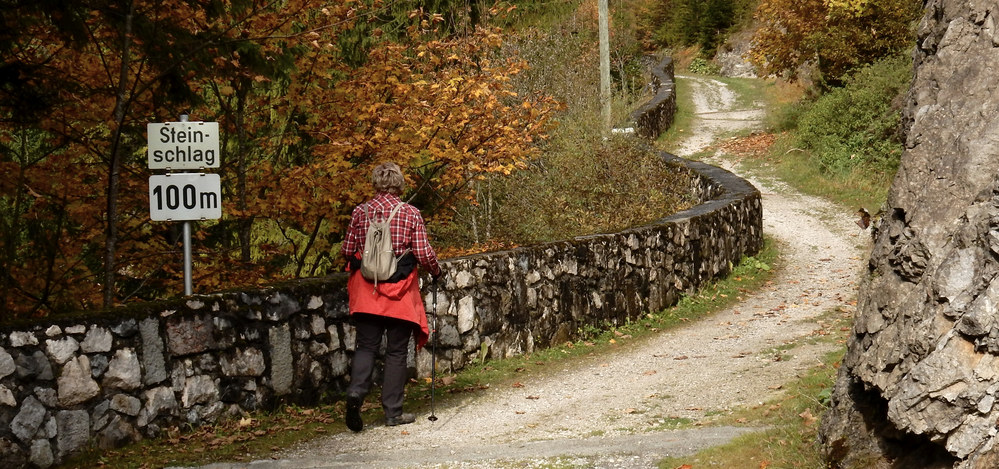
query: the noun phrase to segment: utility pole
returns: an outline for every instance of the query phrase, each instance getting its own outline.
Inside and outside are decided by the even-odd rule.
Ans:
[[[598,0],[599,20],[599,38],[600,60],[600,95],[603,119],[603,126],[602,133],[605,138],[609,135],[611,128],[611,97],[610,66],[608,12],[608,0]]]

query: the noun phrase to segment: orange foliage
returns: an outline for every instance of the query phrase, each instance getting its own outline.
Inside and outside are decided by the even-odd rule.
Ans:
[[[318,275],[336,265],[329,253],[340,239],[351,208],[372,194],[367,176],[374,165],[392,159],[407,169],[410,185],[432,212],[468,195],[468,182],[490,173],[507,174],[523,166],[545,133],[557,104],[542,96],[515,96],[509,78],[527,66],[521,61],[498,58],[501,33],[490,29],[442,39],[433,34],[439,15],[415,23],[404,43],[376,42],[363,66],[352,68],[342,62],[338,39],[366,15],[362,4],[308,0],[227,2],[228,8],[208,11],[200,2],[137,1],[129,12],[83,1],[57,16],[28,8],[5,19],[3,64],[20,74],[0,84],[0,88],[17,90],[0,96],[0,167],[7,176],[0,184],[0,313],[9,318],[168,296],[182,291],[181,260],[176,224],[149,221],[144,124],[171,121],[186,110],[193,120],[220,122],[222,147],[223,219],[194,223],[195,283],[198,291],[213,291],[293,276]]]

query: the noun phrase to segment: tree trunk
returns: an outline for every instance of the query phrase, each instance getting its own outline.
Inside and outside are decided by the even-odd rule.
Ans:
[[[129,2],[125,16],[121,33],[121,60],[117,88],[117,96],[113,115],[114,123],[110,153],[108,186],[106,195],[107,201],[105,251],[104,267],[103,302],[105,308],[111,307],[114,303],[116,259],[116,250],[118,223],[118,196],[120,181],[120,174],[122,155],[122,140],[124,123],[127,110],[128,92],[127,83],[130,60],[132,25],[134,10],[134,3]]]
[[[244,78],[234,120],[237,124],[237,146],[238,150],[234,156],[236,161],[236,194],[237,206],[242,214],[247,214],[247,179],[248,155],[247,135],[244,123],[245,104],[249,90],[252,85],[248,80]],[[238,220],[238,237],[240,248],[240,261],[247,263],[251,262],[251,239],[253,220],[252,216],[245,215]]]

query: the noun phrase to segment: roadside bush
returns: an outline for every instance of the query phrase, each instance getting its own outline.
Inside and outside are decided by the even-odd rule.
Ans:
[[[688,71],[692,73],[704,75],[718,75],[720,72],[720,67],[717,65],[703,58],[698,57],[693,59],[688,67]]]
[[[901,56],[882,60],[860,70],[849,78],[844,87],[835,89],[821,96],[801,115],[797,131],[797,145],[809,151],[824,171],[835,173],[848,172],[859,168],[891,175],[897,170],[903,147],[898,130],[901,111],[898,98],[905,93],[911,80],[911,59]]]
[[[565,105],[548,140],[541,142],[542,154],[529,162],[525,168],[503,176],[492,176],[471,182],[475,198],[458,205],[448,224],[430,227],[445,257],[484,250],[544,242],[599,232],[610,232],[650,222],[689,206],[689,174],[663,162],[657,154],[637,149],[633,138],[614,136],[604,141],[599,96],[599,55],[595,25],[576,21],[577,16],[570,16],[563,24],[541,28],[525,28],[509,36],[505,51],[524,59],[530,67],[514,78],[514,89],[520,97],[539,93],[553,97]],[[621,122],[638,102],[647,98],[638,87],[623,86],[616,87],[612,113],[614,122]]]

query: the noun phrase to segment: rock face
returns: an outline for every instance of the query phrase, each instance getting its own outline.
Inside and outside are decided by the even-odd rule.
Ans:
[[[995,93],[999,66],[999,6],[995,2],[946,0],[925,1],[925,15],[918,28],[918,44],[914,52],[915,76],[905,108],[906,152],[877,229],[867,277],[860,293],[858,315],[834,392],[832,409],[823,420],[820,439],[832,467],[999,468],[999,405],[995,405],[999,382],[999,182],[999,94]]]

